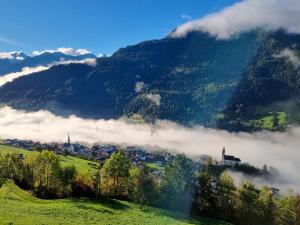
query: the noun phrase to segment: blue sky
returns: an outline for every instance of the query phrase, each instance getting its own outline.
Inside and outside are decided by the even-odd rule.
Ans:
[[[55,49],[59,47],[85,48],[97,53],[112,53],[119,48],[137,43],[141,41],[163,37],[173,29],[179,25],[187,21],[187,18],[182,18],[182,14],[195,19],[202,17],[209,13],[215,12],[238,1],[239,0],[1,0],[0,7],[0,52],[4,51],[21,50],[30,53],[34,50]]]

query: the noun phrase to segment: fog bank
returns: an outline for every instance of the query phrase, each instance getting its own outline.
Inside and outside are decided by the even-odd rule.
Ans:
[[[232,154],[237,157],[241,158],[242,162],[247,162],[256,166],[261,167],[265,164],[278,168],[290,187],[300,187],[300,178],[298,174],[300,170],[299,156],[300,142],[300,128],[295,127],[284,133],[265,132],[257,132],[253,134],[241,133],[231,133],[224,131],[209,129],[199,126],[188,128],[169,121],[158,120],[154,125],[140,124],[131,124],[124,120],[93,120],[83,119],[73,116],[66,118],[56,116],[48,111],[28,112],[15,110],[9,107],[0,108],[0,138],[4,139],[8,138],[27,139],[44,142],[66,142],[68,133],[70,133],[72,141],[76,141],[85,142],[90,144],[97,143],[108,143],[120,145],[125,145],[150,146],[169,150],[175,152],[179,152],[184,153],[190,156],[197,156],[203,154],[209,154],[219,160],[221,159],[221,150],[224,145],[228,154]]]

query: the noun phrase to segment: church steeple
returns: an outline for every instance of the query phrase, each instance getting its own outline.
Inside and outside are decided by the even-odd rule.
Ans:
[[[71,144],[69,132],[68,135],[68,144]]]
[[[225,147],[223,147],[222,152],[222,162],[224,162],[225,151]]]

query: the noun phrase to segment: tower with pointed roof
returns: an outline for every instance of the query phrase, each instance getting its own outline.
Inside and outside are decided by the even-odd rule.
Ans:
[[[225,149],[225,147],[223,147],[222,152],[222,162],[224,163]]]

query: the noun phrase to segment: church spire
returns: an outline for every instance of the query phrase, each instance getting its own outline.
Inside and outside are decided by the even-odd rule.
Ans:
[[[71,144],[69,132],[68,135],[68,144]]]

